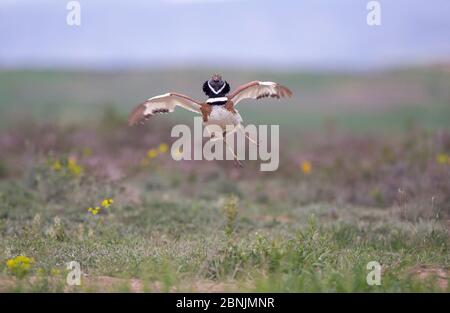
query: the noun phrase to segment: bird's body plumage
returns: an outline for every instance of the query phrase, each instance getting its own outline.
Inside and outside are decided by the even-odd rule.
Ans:
[[[203,123],[206,125],[217,125],[224,129],[225,129],[227,125],[237,126],[243,122],[242,117],[236,109],[235,113],[230,111],[225,108],[225,105],[215,105],[210,109],[212,109],[207,121]]]
[[[203,84],[203,90],[208,99],[203,102],[196,101],[188,96],[181,94],[172,92],[160,95],[150,98],[143,103],[137,106],[131,113],[128,120],[130,126],[138,123],[142,123],[149,118],[157,114],[173,112],[177,106],[202,115],[204,125],[211,135],[211,137],[216,136],[217,125],[222,129],[222,137],[225,142],[227,133],[233,132],[241,126],[243,121],[241,116],[235,107],[238,103],[245,99],[258,99],[268,97],[279,99],[283,97],[289,97],[293,94],[288,88],[273,82],[268,82],[254,81],[238,87],[235,91],[228,95],[230,88],[228,82],[222,80],[220,75],[214,74],[212,78]],[[235,161],[239,164],[235,155]]]
[[[152,97],[141,104],[132,111],[129,117],[129,125],[143,122],[150,117],[157,114],[173,112],[177,106],[193,112],[198,113],[203,115],[203,120],[206,125],[216,124],[222,127],[226,125],[236,125],[242,123],[242,118],[239,113],[234,107],[240,102],[245,99],[258,99],[266,97],[278,98],[289,97],[293,94],[288,88],[273,82],[268,82],[254,81],[238,87],[235,91],[228,95],[230,88],[228,82],[222,80],[221,75],[213,75],[212,79],[203,83],[203,91],[209,97],[205,102],[201,102],[194,100],[188,96],[181,94],[172,92]]]
[[[289,97],[293,94],[288,88],[273,82],[268,82],[254,81],[238,87],[234,92],[227,96],[230,89],[229,84],[218,75],[213,75],[212,79],[203,83],[203,91],[209,98],[204,102],[196,101],[185,95],[173,92],[160,95],[150,98],[135,108],[131,113],[129,117],[129,125],[133,125],[137,123],[142,123],[150,117],[157,114],[173,112],[177,106],[196,113],[202,114],[204,125],[208,128],[215,124],[224,130],[229,126],[237,127],[242,124],[243,120],[240,114],[234,107],[240,102],[245,99],[258,99],[266,97],[279,98],[288,96]]]

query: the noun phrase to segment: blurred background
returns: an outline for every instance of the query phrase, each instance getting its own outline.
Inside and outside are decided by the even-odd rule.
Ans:
[[[248,103],[241,108],[249,122],[272,123],[298,127],[319,127],[326,121],[334,120],[343,128],[359,127],[374,130],[403,127],[405,123],[417,122],[429,127],[445,127],[449,120],[449,97],[450,19],[450,4],[444,0],[428,3],[418,0],[381,1],[381,26],[367,25],[367,0],[330,1],[204,0],[132,0],[125,3],[112,3],[106,0],[80,1],[81,26],[69,26],[66,22],[68,1],[37,0],[2,0],[0,4],[0,85],[2,126],[12,121],[11,117],[62,120],[85,120],[93,117],[108,104],[124,114],[137,103],[151,96],[174,90],[202,99],[201,84],[214,72],[221,72],[233,87],[253,79],[274,80],[289,86],[295,92],[296,98],[288,103]]]
[[[293,175],[292,166],[304,177],[302,162],[310,164],[319,181],[333,177],[332,189],[344,179],[349,184],[343,199],[372,205],[393,205],[400,186],[409,186],[414,194],[419,191],[417,174],[426,172],[426,164],[434,167],[449,163],[450,87],[450,3],[446,0],[427,2],[416,0],[381,1],[381,26],[371,26],[367,24],[368,0],[326,0],[282,1],[254,0],[135,0],[119,3],[103,0],[79,1],[81,25],[69,26],[67,21],[69,1],[32,0],[2,0],[0,4],[0,142],[4,177],[15,177],[24,171],[27,151],[33,156],[64,152],[77,154],[82,147],[96,151],[97,160],[88,158],[85,164],[113,179],[125,178],[128,166],[150,165],[145,152],[162,142],[171,143],[170,129],[177,121],[192,125],[192,115],[181,110],[151,120],[146,126],[130,129],[126,125],[127,114],[137,104],[149,97],[174,90],[203,100],[202,84],[213,73],[220,72],[233,88],[252,80],[276,81],[289,87],[294,93],[294,98],[277,102],[268,100],[243,102],[239,108],[247,124],[279,124],[282,141],[280,175]],[[428,197],[437,189],[448,206],[448,175],[439,180],[434,176],[429,178],[433,185],[425,183]],[[340,192],[316,190],[318,199],[340,199]],[[201,172],[198,161],[182,165],[197,174]],[[255,168],[251,166],[235,175],[254,175]],[[231,162],[213,163],[217,166],[232,167]],[[410,158],[415,171],[409,170],[405,164]],[[368,185],[358,184],[364,191],[353,189],[360,180]],[[380,154],[380,159],[373,160],[375,151]],[[409,176],[405,181],[398,180],[401,175]],[[384,161],[394,164],[394,168],[384,165]]]

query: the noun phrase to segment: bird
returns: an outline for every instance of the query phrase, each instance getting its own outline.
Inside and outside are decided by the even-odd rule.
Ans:
[[[238,129],[243,130],[243,120],[235,106],[242,101],[248,99],[274,98],[278,99],[292,96],[292,91],[288,88],[275,82],[267,81],[254,81],[241,85],[237,89],[230,93],[230,84],[219,74],[213,74],[210,79],[203,83],[203,92],[208,98],[204,101],[198,101],[190,97],[180,93],[174,92],[170,92],[152,97],[135,107],[131,112],[128,119],[129,127],[138,124],[142,124],[151,117],[155,115],[174,112],[177,106],[201,115],[203,120],[203,124],[207,130],[212,126],[219,127],[223,130],[222,138],[215,138],[215,133],[210,132],[211,138],[215,140],[222,139],[226,142],[226,136]],[[238,160],[236,154],[232,150],[235,160],[239,166],[243,166]],[[252,143],[259,144],[248,136],[244,131],[243,133]]]

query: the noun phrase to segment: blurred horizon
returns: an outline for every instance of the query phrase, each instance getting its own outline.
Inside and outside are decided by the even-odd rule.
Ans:
[[[450,117],[449,94],[450,56],[450,1],[442,0],[425,3],[418,0],[381,1],[381,26],[367,25],[367,0],[313,0],[291,1],[247,0],[130,0],[125,3],[79,0],[81,8],[81,26],[68,26],[66,19],[69,12],[65,6],[71,1],[35,0],[2,0],[0,7],[0,127],[14,126],[18,120],[90,124],[112,109],[123,119],[134,105],[151,96],[170,91],[177,91],[203,100],[202,83],[214,72],[220,72],[233,88],[252,80],[276,81],[287,86],[294,92],[294,97],[275,105],[269,100],[242,106],[241,111],[249,123],[278,123],[295,131],[307,129],[323,129],[324,125],[337,125],[355,132],[404,130],[415,124],[431,129],[448,128]],[[170,117],[160,119],[169,123],[187,116],[179,110]]]
[[[102,0],[92,2],[80,0],[81,10],[81,26],[67,26],[66,21],[68,0],[57,3],[50,0],[21,0],[15,1],[5,0],[0,2],[0,69],[61,69],[102,70],[188,68],[258,68],[282,71],[289,70],[329,71],[338,70],[368,70],[450,63],[450,2],[443,0],[424,2],[417,0],[380,1],[382,26],[368,26],[366,22],[368,0],[329,1],[321,0],[287,1],[249,0],[161,0],[149,2],[141,0],[132,0],[125,3],[112,3]]]

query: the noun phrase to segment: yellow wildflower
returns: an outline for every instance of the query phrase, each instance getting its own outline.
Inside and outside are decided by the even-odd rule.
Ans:
[[[62,169],[62,166],[59,160],[55,160],[51,165],[51,168],[56,171],[58,171]]]
[[[113,199],[109,198],[108,199],[104,199],[101,204],[104,208],[108,208],[110,206],[114,203]]]
[[[148,158],[152,159],[153,158],[157,157],[158,153],[159,152],[155,149],[152,149],[148,150],[147,154]]]
[[[436,160],[438,164],[443,164],[441,165],[449,163],[450,165],[450,156],[444,153],[441,153],[437,155]]]
[[[165,153],[167,152],[169,147],[168,146],[166,143],[161,143],[158,148],[159,152],[161,153]]]
[[[6,264],[8,269],[11,273],[20,278],[21,278],[26,275],[34,262],[34,260],[25,256],[20,255],[12,259],[7,260]]]
[[[54,276],[58,276],[62,273],[61,272],[60,270],[56,268],[52,268],[50,272],[51,275]]]
[[[94,215],[97,215],[100,210],[100,207],[96,206],[98,207],[93,208],[91,207],[87,209],[88,211]]]
[[[75,176],[77,176],[81,174],[83,170],[83,169],[77,162],[75,158],[68,158],[68,163],[67,167],[70,172]]]
[[[302,161],[300,165],[300,167],[303,173],[307,175],[311,173],[312,169],[312,165],[311,162],[307,161]]]

